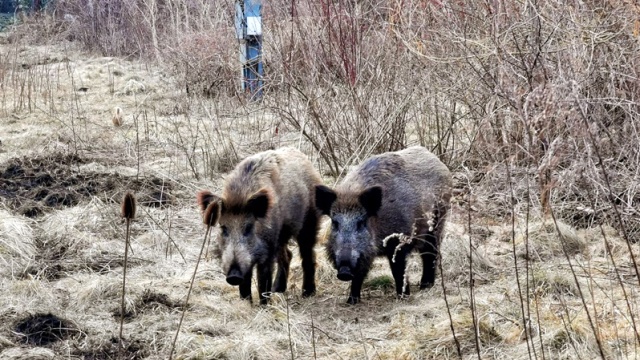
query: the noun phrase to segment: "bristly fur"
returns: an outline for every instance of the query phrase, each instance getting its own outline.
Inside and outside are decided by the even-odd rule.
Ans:
[[[245,214],[250,212],[249,206],[249,201],[261,191],[266,191],[269,199],[269,206],[272,206],[277,200],[274,195],[268,190],[272,185],[274,179],[279,179],[281,170],[279,166],[280,161],[277,156],[267,156],[265,152],[244,160],[238,166],[229,176],[224,189],[222,196],[224,200],[224,210],[234,214]]]
[[[432,286],[435,278],[435,268],[439,255],[438,250],[451,196],[451,174],[445,165],[433,154],[423,147],[413,147],[400,151],[376,155],[366,160],[344,178],[334,191],[322,186],[316,188],[316,201],[322,212],[331,216],[334,229],[326,244],[326,252],[342,280],[352,278],[351,293],[348,302],[355,303],[359,301],[362,282],[366,276],[375,257],[383,255],[388,257],[396,285],[397,295],[409,295],[409,288],[405,284],[404,275],[407,255],[413,248],[420,252],[423,262],[423,275],[420,282],[420,289]],[[399,237],[394,237],[386,243],[382,241],[393,234],[402,234],[416,240],[399,248]]]
[[[121,206],[121,216],[126,219],[132,219],[135,217],[136,207],[136,201],[135,197],[131,192],[127,192],[124,197]]]
[[[251,299],[252,268],[257,267],[260,302],[265,305],[268,292],[284,292],[287,287],[291,254],[286,245],[293,236],[297,241],[302,260],[303,276],[302,296],[309,296],[315,293],[315,255],[313,249],[316,239],[319,214],[315,207],[315,187],[321,183],[320,176],[306,156],[295,148],[283,148],[258,153],[243,160],[226,178],[221,196],[214,195],[207,191],[202,191],[197,194],[198,203],[205,212],[204,217],[205,224],[219,223],[217,249],[223,273],[227,274],[227,280],[230,284],[239,286],[240,298]],[[275,282],[271,282],[274,262],[278,267]],[[214,202],[214,209],[209,211],[209,202]]]

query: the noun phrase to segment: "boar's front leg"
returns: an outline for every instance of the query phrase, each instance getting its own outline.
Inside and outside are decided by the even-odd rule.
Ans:
[[[363,283],[371,267],[371,263],[364,263],[360,262],[354,272],[355,273],[351,283],[351,287],[350,294],[347,301],[348,304],[356,304],[360,301],[361,295],[361,291]]]
[[[316,242],[318,227],[318,216],[315,209],[309,209],[306,214],[303,226],[296,238],[299,248],[302,264],[303,274],[302,297],[308,297],[316,294],[315,273],[316,261],[314,249]]]
[[[396,288],[396,292],[399,297],[406,296],[410,295],[410,288],[407,280],[406,287],[405,284],[405,280],[406,258],[409,252],[409,247],[405,245],[396,251],[396,246],[388,246],[386,251],[387,255],[394,279]]]
[[[252,271],[250,270],[245,277],[243,281],[239,286],[239,291],[241,299],[244,299],[250,301],[248,302],[252,302],[251,291]]]
[[[278,269],[276,275],[276,279],[273,288],[273,292],[277,292],[282,293],[286,291],[291,259],[292,257],[292,253],[285,245],[278,255]]]
[[[351,282],[351,286],[350,295],[347,300],[347,303],[353,305],[357,304],[360,300],[361,294],[361,289],[365,278],[366,277],[359,274],[356,274]]]
[[[259,263],[257,266],[257,272],[258,286],[260,301],[260,305],[266,305],[268,302],[270,292],[272,288],[273,261],[267,261],[264,263]]]

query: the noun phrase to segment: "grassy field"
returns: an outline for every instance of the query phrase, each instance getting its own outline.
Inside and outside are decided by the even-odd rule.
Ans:
[[[601,7],[528,2],[518,5],[409,1],[407,7],[345,2],[334,17],[313,21],[314,3],[299,2],[299,19],[284,22],[290,3],[268,4],[265,40],[268,85],[263,102],[253,103],[237,92],[236,43],[223,37],[231,33],[227,5],[202,3],[208,18],[186,18],[203,9],[183,7],[174,0],[161,6],[153,0],[136,2],[140,23],[123,16],[117,26],[94,14],[90,30],[77,2],[63,0],[56,11],[0,34],[0,359],[167,359],[205,233],[195,196],[198,190],[220,191],[226,173],[246,155],[281,146],[297,146],[310,157],[330,186],[368,155],[418,144],[431,148],[452,168],[455,186],[452,211],[442,245],[441,271],[432,290],[418,291],[421,262],[415,254],[407,263],[412,296],[398,301],[387,260],[378,259],[364,286],[362,302],[355,306],[345,304],[350,285],[338,281],[321,245],[316,248],[318,293],[312,298],[301,298],[302,269],[295,250],[288,292],[273,296],[266,307],[240,300],[209,253],[201,260],[173,356],[180,359],[441,359],[453,358],[512,359],[639,359],[640,341],[637,324],[640,304],[638,203],[640,199],[637,75],[639,11],[628,3],[609,2]],[[124,341],[119,341],[125,232],[119,203],[127,190],[138,197],[137,215],[132,224],[125,302]],[[112,121],[118,107],[123,117],[119,127]],[[361,31],[354,37],[343,36],[342,28]],[[423,11],[424,19],[406,14]],[[309,46],[299,39],[315,39]]]

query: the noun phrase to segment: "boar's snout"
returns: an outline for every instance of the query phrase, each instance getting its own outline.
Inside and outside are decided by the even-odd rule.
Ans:
[[[357,265],[357,261],[358,255],[351,247],[345,247],[339,251],[336,258],[336,267],[338,270],[337,276],[339,280],[344,281],[351,281],[354,277],[354,271]]]
[[[241,284],[242,283],[244,279],[242,275],[242,273],[240,269],[237,265],[233,265],[230,269],[227,274],[226,280],[229,284],[233,286],[237,286]]]
[[[344,281],[351,281],[353,278],[353,274],[350,266],[340,266],[337,276],[339,280]]]

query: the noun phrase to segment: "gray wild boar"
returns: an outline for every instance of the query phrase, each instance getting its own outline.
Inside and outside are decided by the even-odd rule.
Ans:
[[[222,193],[219,197],[205,190],[198,194],[198,201],[203,211],[213,202],[215,221],[220,224],[216,252],[229,285],[239,286],[240,298],[251,300],[251,281],[254,264],[257,268],[257,278],[261,304],[267,304],[268,292],[285,292],[292,254],[287,245],[291,236],[296,238],[302,260],[303,276],[302,295],[306,297],[315,294],[315,255],[313,250],[316,240],[320,214],[315,207],[315,187],[322,182],[320,176],[306,156],[295,148],[284,148],[258,153],[243,160],[226,178]],[[276,260],[278,267],[275,282],[272,287],[272,272]]]
[[[421,147],[412,147],[401,151],[385,153],[369,158],[346,176],[333,190],[323,185],[316,186],[316,205],[322,213],[331,217],[332,230],[326,245],[327,255],[338,272],[338,279],[352,282],[348,303],[355,304],[360,300],[361,287],[375,257],[384,255],[388,258],[399,296],[410,294],[409,284],[405,282],[406,257],[414,248],[419,252],[423,263],[423,271],[420,285],[421,289],[433,286],[437,262],[439,258],[438,250],[448,210],[451,194],[451,175],[448,169],[434,154]]]

